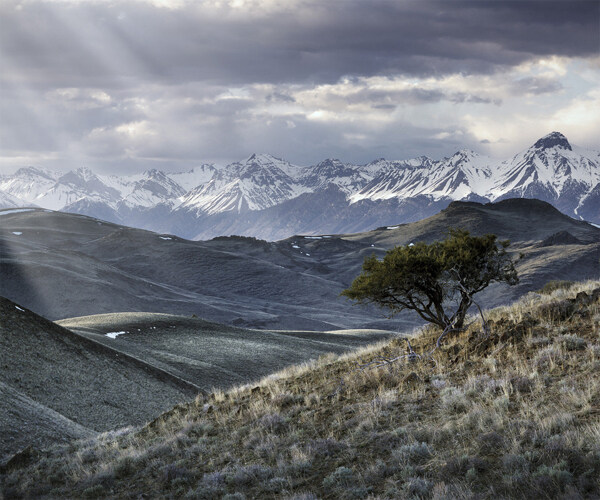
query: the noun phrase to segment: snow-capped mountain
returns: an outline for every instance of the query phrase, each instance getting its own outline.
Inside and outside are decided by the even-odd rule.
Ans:
[[[185,194],[185,189],[163,172],[155,169],[144,172],[140,178],[132,178],[126,186],[128,190],[126,195],[121,202],[130,208],[141,207],[149,208],[161,203],[174,204],[179,197]]]
[[[556,131],[537,141],[533,146],[496,166],[497,170],[496,180],[493,187],[485,195],[493,200],[515,197],[538,198],[552,203],[565,212],[577,215],[577,207],[582,200],[600,181],[600,153],[572,147],[565,136]]]
[[[27,206],[31,206],[31,204],[24,201],[6,192],[0,191],[0,209],[9,208],[15,208]]]
[[[237,234],[271,238],[282,238],[298,232],[357,231],[416,220],[436,213],[454,200],[494,201],[512,197],[538,198],[551,203],[569,216],[600,223],[600,153],[572,146],[563,134],[553,132],[535,142],[531,147],[504,161],[495,160],[468,150],[461,150],[449,157],[437,160],[422,156],[408,160],[396,161],[378,159],[364,165],[346,164],[336,159],[327,159],[313,166],[298,166],[266,154],[254,154],[244,160],[221,167],[210,164],[202,164],[187,172],[167,173],[157,170],[126,176],[103,176],[83,168],[62,174],[32,167],[22,168],[12,175],[0,177],[0,205],[11,206],[36,205],[41,207],[82,213],[135,226],[193,237],[206,238],[223,234]]]
[[[306,169],[300,180],[303,185],[311,191],[315,191],[324,189],[333,184],[349,195],[355,192],[372,179],[373,175],[369,169],[354,165],[345,164],[337,159],[326,159],[313,167]]]
[[[492,160],[469,150],[461,150],[451,157],[436,161],[425,156],[402,162],[386,162],[380,159],[381,167],[377,176],[362,189],[354,194],[349,198],[354,202],[365,199],[374,200],[382,200],[394,198],[405,199],[420,196],[429,196],[434,200],[445,198],[456,200],[466,199],[486,191],[492,180],[492,173],[489,166]]]
[[[207,183],[218,169],[214,164],[203,164],[185,172],[169,173],[168,177],[174,181],[187,192],[200,185]]]
[[[184,196],[181,201],[180,209],[211,215],[223,212],[235,211],[239,213],[248,210],[262,210],[296,197],[309,190],[291,176],[298,175],[300,168],[268,155],[258,155],[254,154],[242,162],[237,162],[229,165],[223,169],[216,171],[210,181],[197,187]]]
[[[39,204],[35,201],[42,196],[56,184],[57,180],[63,173],[34,167],[25,167],[19,169],[13,175],[0,177],[0,191],[10,195],[29,204]]]

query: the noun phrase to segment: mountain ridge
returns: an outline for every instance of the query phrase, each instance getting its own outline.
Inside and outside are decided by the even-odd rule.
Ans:
[[[355,165],[330,158],[311,166],[301,167],[267,154],[253,154],[244,160],[221,167],[204,164],[187,172],[167,173],[154,169],[138,174],[120,177],[97,175],[85,167],[62,174],[32,167],[19,169],[13,176],[0,177],[0,206],[8,207],[34,205],[93,216],[146,229],[177,234],[187,238],[208,238],[221,235],[237,234],[277,240],[305,230],[309,221],[324,220],[310,229],[316,234],[329,231],[328,219],[336,221],[339,232],[366,230],[373,226],[412,221],[432,215],[456,199],[488,202],[517,197],[542,199],[549,202],[568,215],[600,224],[600,215],[595,204],[600,190],[600,153],[572,146],[562,133],[553,132],[536,141],[532,146],[503,161],[494,160],[464,148],[449,156],[436,161],[423,156],[407,160],[386,160],[381,158],[363,165]],[[289,221],[273,225],[270,218],[274,211]],[[341,192],[330,199],[327,194],[332,188]],[[370,223],[357,227],[356,221],[365,219]],[[305,214],[301,221],[292,210]]]

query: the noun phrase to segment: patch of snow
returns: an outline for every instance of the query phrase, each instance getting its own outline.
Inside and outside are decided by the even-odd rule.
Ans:
[[[186,190],[187,192],[197,187],[210,181],[214,174],[220,167],[212,164],[202,164],[202,165],[195,167],[191,170],[186,172],[180,172],[167,174],[168,176]]]
[[[33,211],[36,209],[28,208],[19,208],[17,209],[9,209],[0,211],[0,216],[3,215],[12,214],[16,213]]]
[[[594,223],[588,222],[590,224],[595,227],[600,228],[600,225]]]
[[[307,256],[310,256],[310,253],[306,253]]]
[[[319,240],[323,238],[324,237],[318,236],[304,236],[304,239],[315,240]]]
[[[120,335],[127,333],[126,331],[122,331],[118,332],[111,332],[104,334],[108,337],[113,339]]]
[[[414,246],[414,242],[413,244],[412,242],[408,244],[408,247],[413,247]]]
[[[17,235],[22,235],[22,232],[17,231],[13,231],[12,234]]]
[[[400,226],[396,225],[398,226],[390,226],[386,227],[386,229],[391,230],[396,229]]]
[[[171,237],[167,237],[159,236],[160,239],[165,240],[172,240],[172,238]]]
[[[292,248],[299,249],[300,247],[296,245],[292,245]]]
[[[19,307],[20,306],[15,306],[16,309],[20,311],[24,312],[25,310]]]

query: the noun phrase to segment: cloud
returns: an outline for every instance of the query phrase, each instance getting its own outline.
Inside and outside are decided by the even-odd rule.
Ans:
[[[521,78],[513,82],[512,89],[515,94],[540,95],[540,94],[553,93],[557,92],[563,89],[564,87],[561,82],[554,78],[542,77],[528,77],[524,78]]]
[[[199,161],[240,159],[252,151],[267,152],[305,164],[333,155],[360,162],[384,155],[393,158],[451,153],[453,148],[481,146],[494,153],[514,148],[527,131],[563,130],[557,109],[565,110],[565,126],[582,135],[577,119],[591,127],[585,138],[600,132],[588,106],[581,98],[599,86],[598,41],[599,3],[584,1],[444,1],[400,2],[393,0],[322,2],[314,0],[124,1],[7,1],[1,3],[0,58],[0,122],[1,168],[12,162],[52,162],[72,165],[85,164],[108,170],[147,168],[151,164],[170,169],[186,168]]]
[[[18,11],[14,2],[1,3],[3,27],[0,39],[7,78],[60,87],[79,86],[104,88],[131,85],[132,81],[149,80],[165,83],[195,81],[232,84],[298,82],[335,82],[345,75],[383,75],[399,73],[420,76],[430,75],[487,73],[545,55],[592,56],[598,51],[598,6],[597,2],[479,1],[428,2],[364,1],[351,0],[344,2],[293,2],[279,9],[269,2],[241,2],[238,7],[216,7],[212,4],[183,3],[176,9],[162,9],[151,3],[133,2],[81,2],[68,5],[35,1],[25,2]]]

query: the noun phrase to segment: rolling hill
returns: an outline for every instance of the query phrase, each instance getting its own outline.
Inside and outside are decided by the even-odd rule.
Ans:
[[[0,458],[30,445],[37,448],[75,438],[87,438],[117,428],[144,423],[176,404],[215,388],[226,388],[257,379],[296,363],[310,360],[331,352],[342,353],[388,337],[390,332],[374,331],[346,331],[331,333],[252,331],[180,316],[144,313],[125,313],[76,318],[53,323],[11,301],[0,297],[0,396]]]
[[[511,199],[491,204],[455,202],[434,216],[415,223],[386,226],[363,233],[296,236],[275,242],[239,237],[222,237],[207,241],[189,241],[175,236],[124,227],[85,216],[35,209],[0,210],[0,294],[50,319],[119,312],[150,312],[191,315],[232,325],[257,328],[325,331],[340,328],[409,329],[417,324],[411,315],[400,315],[392,321],[386,320],[380,310],[353,306],[338,295],[359,274],[364,257],[374,253],[379,256],[393,246],[443,238],[449,227],[465,228],[475,234],[494,233],[501,239],[509,238],[522,283],[515,287],[492,286],[481,299],[489,307],[508,302],[528,291],[537,289],[550,279],[578,280],[598,277],[600,273],[600,229],[562,214],[547,203],[534,200]]]
[[[77,335],[4,298],[0,298],[0,367],[0,387],[4,396],[0,401],[1,429],[1,443],[3,454],[16,451],[25,443],[38,445],[46,443],[50,440],[84,436],[145,421],[172,405],[190,398],[200,391],[195,386],[139,360]]]
[[[515,287],[491,286],[481,298],[483,305],[490,307],[511,301],[526,292],[539,288],[550,279],[588,279],[600,276],[600,229],[590,224],[567,217],[547,203],[534,200],[511,199],[491,204],[454,202],[436,215],[415,223],[386,226],[367,232],[348,234],[298,235],[274,243],[243,237],[221,237],[206,241],[190,241],[171,235],[129,228],[85,216],[34,209],[0,210],[0,294],[50,319],[119,312],[149,312],[190,315],[194,314],[206,320],[253,328],[326,331],[338,328],[372,328],[403,331],[416,325],[413,315],[400,315],[390,321],[376,308],[355,307],[338,295],[359,274],[364,257],[374,253],[379,256],[393,246],[443,238],[450,227],[464,228],[475,234],[491,232],[512,241],[510,249],[516,261],[522,283]]]

